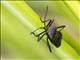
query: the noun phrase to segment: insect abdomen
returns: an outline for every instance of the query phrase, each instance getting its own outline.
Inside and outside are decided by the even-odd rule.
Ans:
[[[61,45],[61,39],[57,40],[54,42],[54,44],[57,48],[58,47]]]
[[[54,41],[54,45],[57,47],[59,47],[61,44],[62,35],[61,32],[58,31],[57,33],[58,33],[57,37],[59,37]]]

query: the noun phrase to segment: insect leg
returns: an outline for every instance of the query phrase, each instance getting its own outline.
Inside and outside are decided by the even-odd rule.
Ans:
[[[38,37],[46,31],[44,31],[36,35],[35,33],[31,33],[34,34],[34,36]]]
[[[35,36],[39,37],[41,34],[42,34],[46,32],[47,31],[44,31],[42,32]]]
[[[39,35],[38,40],[38,41],[42,40],[40,39],[44,37],[43,36],[47,33],[45,33],[40,37]]]
[[[54,21],[55,20],[50,20],[48,24],[47,25],[49,28],[51,26]]]
[[[44,27],[39,27],[39,28],[35,30],[32,32],[30,33],[33,34],[34,34],[34,32],[40,29],[44,29]]]
[[[41,20],[41,16],[40,18],[41,22],[45,23],[43,24],[45,25],[46,20],[45,22],[47,15],[48,11],[48,7],[47,5],[45,12],[44,21]]]
[[[40,20],[43,24],[44,23],[51,20],[52,19],[47,19],[43,21],[40,16]]]
[[[52,52],[48,39],[48,36],[47,39],[47,45],[49,49],[50,52]]]
[[[40,16],[40,20],[43,24],[44,23],[46,22],[42,20]]]
[[[65,25],[61,25],[63,26],[56,27],[58,28],[56,29],[61,28],[59,31],[61,31],[64,27],[65,29]]]
[[[54,21],[55,20],[49,20],[49,21],[46,27],[45,26],[46,30],[48,30],[48,29],[52,24]]]

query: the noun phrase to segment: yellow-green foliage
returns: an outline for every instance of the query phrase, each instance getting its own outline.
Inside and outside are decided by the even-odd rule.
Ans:
[[[51,2],[47,1],[46,3],[46,1],[42,2],[37,1],[31,2],[33,1],[1,1],[1,56],[2,60],[11,59],[9,60],[13,59],[16,60],[14,59],[29,60],[29,59],[36,60],[79,60],[80,58],[80,36],[79,38],[80,34],[80,16],[79,12],[80,4],[78,1],[71,2],[67,1],[55,1]],[[40,17],[36,11],[34,11],[34,10],[46,8],[45,7],[47,4],[53,12],[55,17],[56,23],[60,25],[61,24],[62,26],[62,24],[66,25],[66,28],[62,30],[63,37],[61,45],[59,48],[56,48],[54,45],[50,44],[52,48],[52,53],[49,52],[46,42],[46,37],[45,37],[39,42],[37,42],[37,38],[32,35],[30,35],[30,32],[41,26],[43,26],[43,25],[40,21]],[[38,4],[38,5],[37,9],[35,9],[35,8],[37,4]],[[46,12],[42,13],[45,14],[45,13]],[[40,32],[39,30],[38,33]]]

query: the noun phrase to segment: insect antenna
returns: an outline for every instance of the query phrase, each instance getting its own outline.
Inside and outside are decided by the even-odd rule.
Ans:
[[[47,6],[45,11],[44,22],[45,20],[46,22],[46,19],[48,11],[48,6]],[[45,21],[44,23],[44,27],[45,25]]]

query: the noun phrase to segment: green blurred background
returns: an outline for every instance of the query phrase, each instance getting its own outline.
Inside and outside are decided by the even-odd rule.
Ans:
[[[79,12],[80,8],[80,2],[78,1],[1,1],[1,59],[4,60],[10,60],[8,59],[13,60],[11,59],[15,60],[19,60],[17,59],[22,60],[79,60],[80,58],[80,10]],[[61,46],[58,48],[57,48],[53,45],[50,43],[51,47],[53,52],[51,53],[49,52],[46,41],[46,36],[44,36],[44,38],[39,42],[37,42],[37,38],[32,35],[30,35],[30,31],[31,32],[37,28],[43,26],[43,25],[40,20],[40,16],[41,16],[43,20],[44,19],[45,11],[47,5],[49,9],[48,11],[48,15],[47,18],[55,19],[55,25],[58,26],[62,25],[66,25],[66,28],[61,31],[63,35],[63,40],[62,38]],[[36,32],[38,33],[42,32],[40,31]]]

